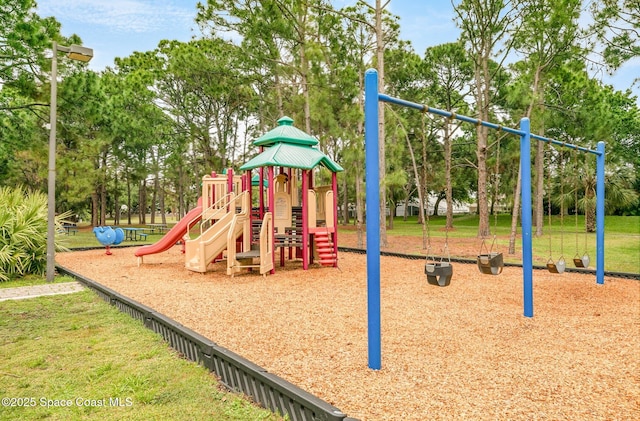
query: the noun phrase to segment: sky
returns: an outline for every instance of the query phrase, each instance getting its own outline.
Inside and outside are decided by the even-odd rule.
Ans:
[[[162,39],[187,41],[194,36],[199,36],[200,32],[194,22],[198,0],[37,0],[37,11],[40,16],[54,16],[62,25],[62,34],[66,36],[77,34],[83,41],[83,45],[94,49],[94,57],[88,66],[95,71],[102,71],[108,66],[113,67],[115,57],[127,57],[135,51],[145,52],[155,49]],[[450,0],[391,0],[389,7],[391,12],[400,16],[401,38],[411,41],[416,52],[422,55],[427,47],[453,41],[458,38],[459,32],[453,21],[454,15]],[[633,80],[640,75],[640,59],[636,59],[619,69],[613,76],[597,75],[604,83],[613,85],[617,90],[625,90],[632,87]],[[354,4],[357,0],[333,0],[333,4],[337,7]],[[633,94],[640,97],[640,86],[635,86],[633,90]]]

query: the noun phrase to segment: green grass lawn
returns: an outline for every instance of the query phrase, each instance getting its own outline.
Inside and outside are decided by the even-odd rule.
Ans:
[[[80,293],[5,302],[0,306],[0,396],[3,400],[0,410],[0,420],[164,420],[274,420],[279,419],[269,411],[256,407],[240,395],[223,391],[214,376],[206,369],[180,357],[157,335],[132,318],[104,302],[91,291]]]
[[[6,282],[0,282],[0,288],[11,288],[29,286],[36,285],[40,285],[45,283],[45,279],[43,277],[35,275],[28,275],[21,278],[14,279],[10,281]],[[56,276],[53,283],[57,283],[72,282],[76,280],[68,276]]]
[[[640,273],[640,216],[606,216],[605,221],[605,271]],[[579,216],[577,227],[573,216],[565,216],[563,225],[559,216],[553,216],[550,228],[546,217],[543,235],[539,237],[533,236],[532,241],[534,264],[544,265],[551,251],[552,256],[555,261],[562,255],[569,263],[577,251],[581,256],[585,249],[585,233],[580,229],[584,227],[584,216]],[[430,217],[429,222],[429,230],[431,238],[442,238],[448,235],[450,240],[449,244],[451,256],[456,256],[455,238],[477,238],[478,215],[462,215],[454,217],[454,230],[447,233],[443,230],[446,220],[444,216]],[[499,215],[496,225],[493,215],[490,219],[491,231],[498,236],[498,247],[505,255],[505,261],[519,262],[507,255],[511,221],[511,215]],[[400,216],[394,219],[394,229],[386,231],[388,236],[400,235],[422,237],[422,226],[417,223],[417,217],[409,217],[406,221]],[[595,264],[596,254],[596,233],[586,234],[587,245],[586,250],[591,258],[591,268]],[[517,234],[516,249],[521,251],[520,226]],[[477,239],[479,251],[482,239]],[[576,238],[579,244],[576,248]],[[347,228],[352,231],[353,227]]]

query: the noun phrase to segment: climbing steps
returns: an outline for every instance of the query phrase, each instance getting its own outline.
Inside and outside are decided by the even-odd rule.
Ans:
[[[328,231],[317,231],[314,236],[318,255],[319,259],[319,263],[324,266],[337,266],[337,255],[335,252],[334,245],[330,238]]]

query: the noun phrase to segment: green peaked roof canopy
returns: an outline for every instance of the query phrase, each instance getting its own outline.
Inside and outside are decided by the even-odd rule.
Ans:
[[[314,146],[319,143],[317,139],[301,130],[293,126],[293,121],[290,117],[284,116],[278,120],[278,126],[261,136],[253,142],[255,146],[270,146],[276,143],[283,142],[300,145]]]
[[[343,168],[332,160],[319,150],[315,148],[301,146],[284,143],[279,143],[267,149],[240,167],[242,171],[249,170],[261,167],[276,166],[309,170],[321,165],[333,172],[338,172],[343,171]]]
[[[293,126],[293,120],[288,117],[283,117],[278,120],[278,126],[254,141],[254,145],[267,147],[264,151],[250,160],[239,168],[243,171],[261,167],[276,166],[309,170],[321,165],[333,172],[340,172],[344,169],[328,157],[317,148],[318,140]]]

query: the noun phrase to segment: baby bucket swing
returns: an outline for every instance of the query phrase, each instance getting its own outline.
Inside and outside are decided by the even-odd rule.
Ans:
[[[443,287],[450,284],[453,273],[453,268],[451,264],[448,246],[448,237],[445,241],[444,251],[446,254],[446,261],[444,256],[441,256],[439,260],[433,255],[431,253],[431,248],[429,234],[428,234],[428,242],[425,266],[425,273],[427,277],[427,282],[431,285]]]
[[[587,251],[587,241],[586,216],[586,210],[585,213],[584,242],[584,251],[581,257],[579,251],[579,235],[578,212],[578,190],[577,185],[574,191],[574,198],[575,220],[575,225],[576,237],[575,235],[576,253],[574,257],[573,256],[573,261],[576,268],[588,268],[590,263],[590,258]],[[577,167],[577,160],[573,160],[576,164]],[[573,153],[577,157],[577,153]]]
[[[451,264],[448,246],[448,230],[445,231],[445,240],[444,251],[446,254],[446,261],[444,256],[441,256],[438,260],[431,252],[431,244],[428,207],[427,205],[426,216],[427,242],[427,248],[425,262],[425,267],[424,271],[427,277],[428,284],[436,286],[444,287],[450,284],[453,273],[453,268]]]
[[[562,274],[566,268],[566,262],[563,255],[563,230],[564,208],[564,200],[563,195],[564,195],[562,178],[563,172],[561,169],[561,178],[560,182],[561,190],[560,197],[561,195],[560,224],[560,257],[557,262],[554,261],[552,255],[552,246],[551,229],[552,225],[551,220],[551,175],[548,176],[548,213],[549,235],[549,257],[546,264],[547,269],[551,273]],[[562,153],[560,158],[562,161]]]
[[[494,207],[494,234],[490,249],[487,249],[485,236],[483,235],[479,254],[477,257],[477,264],[479,271],[483,274],[498,275],[502,272],[504,265],[503,254],[493,250],[497,247],[496,241],[497,237],[496,233],[497,229],[497,213]],[[499,174],[500,142],[498,138],[497,148],[496,163],[494,173],[494,194],[497,198],[499,183]]]

